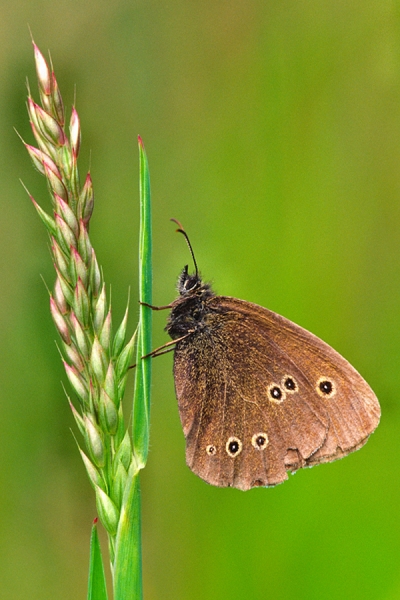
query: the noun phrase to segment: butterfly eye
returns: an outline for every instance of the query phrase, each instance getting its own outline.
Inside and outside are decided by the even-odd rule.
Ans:
[[[289,393],[296,393],[298,390],[298,385],[296,381],[293,377],[289,375],[285,375],[282,379],[281,386]]]
[[[273,402],[280,403],[286,398],[286,395],[283,389],[279,386],[273,383],[268,388],[268,393],[270,398]]]
[[[327,398],[332,398],[336,393],[336,387],[335,382],[331,379],[323,376],[318,379],[317,383],[316,388],[317,393],[322,397]]]
[[[212,456],[216,455],[217,451],[216,446],[211,444],[206,447],[206,451],[208,455]]]
[[[190,276],[188,275],[183,284],[183,287],[186,292],[189,292],[195,290],[199,285],[199,280],[197,276]]]
[[[267,434],[263,432],[259,432],[261,433],[257,433],[252,436],[252,444],[255,449],[260,450],[264,450],[268,444],[269,440]]]
[[[240,439],[236,437],[230,437],[227,442],[226,445],[226,450],[229,456],[234,457],[238,455],[242,450],[242,443]]]

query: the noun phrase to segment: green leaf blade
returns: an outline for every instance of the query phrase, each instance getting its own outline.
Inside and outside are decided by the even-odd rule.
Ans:
[[[126,486],[125,491],[116,539],[115,553],[114,586],[114,600],[142,600],[143,596],[142,587],[141,537],[141,518],[140,514],[141,508],[139,477],[139,473],[136,469],[136,465],[133,465],[128,476],[129,481]]]
[[[134,403],[133,431],[134,451],[139,464],[143,467],[146,463],[149,445],[150,394],[151,370],[151,358],[142,360],[142,357],[150,353],[152,348],[151,330],[152,326],[152,311],[148,306],[140,305],[137,351]],[[140,171],[140,226],[139,249],[139,300],[148,304],[152,304],[152,244],[151,221],[151,204],[150,183],[148,162],[142,141],[139,137]]]
[[[108,600],[103,562],[97,528],[97,518],[93,525],[92,529],[90,547],[89,579],[88,584],[88,591],[87,600]]]

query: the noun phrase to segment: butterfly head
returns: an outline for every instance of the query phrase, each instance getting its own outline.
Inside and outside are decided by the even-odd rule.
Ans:
[[[189,333],[193,333],[206,326],[205,318],[208,312],[207,304],[207,300],[215,295],[209,284],[203,282],[197,266],[193,250],[188,237],[178,220],[172,219],[180,227],[177,231],[184,235],[193,259],[195,270],[194,274],[189,273],[187,264],[183,269],[178,280],[177,287],[179,294],[178,298],[172,303],[172,309],[168,319],[166,330],[173,339],[184,336]]]
[[[179,294],[178,298],[172,303],[172,309],[168,319],[166,329],[170,336],[174,339],[199,330],[206,326],[205,318],[209,310],[207,306],[207,300],[215,295],[209,284],[203,282],[198,271],[194,274],[189,274],[188,269],[186,265],[179,277],[177,286]]]
[[[193,274],[189,274],[188,269],[188,265],[186,265],[180,275],[178,281],[177,288],[181,298],[198,297],[204,299],[213,295],[211,290],[210,285],[203,282],[200,275],[197,271]]]
[[[177,287],[178,291],[181,296],[185,296],[194,294],[201,286],[201,279],[198,273],[192,274],[192,275],[188,273],[188,265],[186,265],[182,271],[179,277]]]

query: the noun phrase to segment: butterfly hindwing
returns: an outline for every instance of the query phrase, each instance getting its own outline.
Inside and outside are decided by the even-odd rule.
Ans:
[[[378,402],[370,387],[345,359],[314,335],[273,312],[251,303],[224,296],[213,296],[207,300],[201,328],[175,345],[174,374],[180,414],[186,441],[187,463],[194,472],[211,484],[237,487],[244,490],[257,486],[275,485],[287,479],[287,471],[339,458],[362,446],[379,422],[380,411]]]

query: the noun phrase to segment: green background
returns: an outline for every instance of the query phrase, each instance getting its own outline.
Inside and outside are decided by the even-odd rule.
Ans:
[[[0,597],[6,599],[54,600],[85,598],[90,528],[97,511],[71,431],[77,432],[59,381],[66,381],[54,341],[57,337],[48,310],[48,296],[39,274],[51,285],[54,279],[46,234],[18,180],[20,176],[38,201],[49,208],[45,181],[33,168],[12,127],[32,142],[25,110],[25,76],[38,98],[27,22],[42,52],[50,50],[64,100],[69,107],[75,95],[83,132],[81,176],[90,166],[97,200],[90,234],[107,281],[112,286],[114,322],[122,317],[129,285],[132,291],[131,331],[137,318],[138,171],[137,133],[143,137],[150,163],[154,222],[154,303],[167,305],[175,296],[176,275],[190,259],[184,240],[174,232],[170,216],[181,220],[190,235],[203,276],[214,282],[216,291],[265,305],[313,331],[349,359],[373,387],[382,404],[382,423],[365,448],[342,461],[301,472],[280,487],[243,492],[210,487],[187,470],[173,384],[171,354],[155,359],[150,457],[142,479],[145,600],[262,599],[400,599],[399,440],[400,319],[400,20],[398,3],[387,0],[159,1],[1,1],[0,29],[1,366],[0,443]],[[166,342],[165,313],[154,314],[154,347]]]

